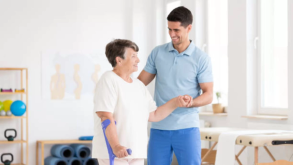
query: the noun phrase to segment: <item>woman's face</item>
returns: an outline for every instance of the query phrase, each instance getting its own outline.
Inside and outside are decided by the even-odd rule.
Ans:
[[[124,61],[123,58],[121,62],[121,67],[128,72],[133,73],[131,72],[136,72],[138,69],[138,64],[140,61],[137,55],[137,51],[136,53],[132,48],[126,48],[125,53],[125,57]]]

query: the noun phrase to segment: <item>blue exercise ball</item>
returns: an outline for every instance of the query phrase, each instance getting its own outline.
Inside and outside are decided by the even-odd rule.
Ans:
[[[24,102],[20,100],[17,100],[15,101],[11,104],[10,109],[11,113],[15,116],[22,116],[26,111],[26,106]]]

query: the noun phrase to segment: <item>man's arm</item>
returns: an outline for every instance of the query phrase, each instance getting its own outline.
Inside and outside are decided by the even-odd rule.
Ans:
[[[206,83],[199,83],[201,90],[202,88],[203,93],[199,96],[197,98],[193,99],[193,102],[191,107],[199,107],[212,103],[213,97],[213,82],[210,82]]]
[[[105,120],[109,119],[111,123],[109,125],[106,129],[105,132],[105,134],[112,149],[114,154],[119,158],[125,157],[129,155],[128,154],[126,148],[120,145],[118,138],[117,132],[114,119],[112,113],[108,112],[96,112],[96,114],[100,117],[102,122]]]
[[[139,80],[145,84],[146,87],[153,79],[154,79],[156,75],[154,74],[150,74],[152,73],[147,72],[144,70],[143,70],[138,77]]]

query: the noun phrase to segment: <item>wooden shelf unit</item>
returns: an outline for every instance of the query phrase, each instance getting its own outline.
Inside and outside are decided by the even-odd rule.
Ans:
[[[28,165],[29,155],[28,135],[28,69],[26,68],[0,68],[0,71],[20,71],[20,81],[21,79],[20,87],[21,89],[25,88],[25,92],[0,92],[0,96],[3,95],[20,95],[23,102],[25,102],[26,106],[26,111],[24,115],[25,116],[0,116],[0,119],[20,119],[21,121],[21,125],[20,132],[22,132],[17,134],[21,136],[21,138],[20,140],[8,141],[0,141],[0,144],[21,144],[21,148],[20,152],[21,156],[21,163],[12,163],[12,165]],[[24,164],[24,155],[26,157],[26,161]],[[23,144],[27,145],[25,147],[26,151],[25,152]],[[25,131],[25,133],[26,137],[24,139],[24,131]],[[25,98],[24,100],[24,96],[25,94]],[[24,129],[24,125],[25,126],[25,130]],[[25,120],[25,124],[24,123]]]
[[[36,165],[39,165],[39,146],[41,146],[41,165],[44,165],[44,148],[45,144],[91,144],[92,142],[92,140],[40,140],[36,142]]]

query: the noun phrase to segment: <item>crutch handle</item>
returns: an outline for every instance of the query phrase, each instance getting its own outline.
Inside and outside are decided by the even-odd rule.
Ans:
[[[131,155],[132,154],[132,150],[131,149],[127,149],[128,154]]]

